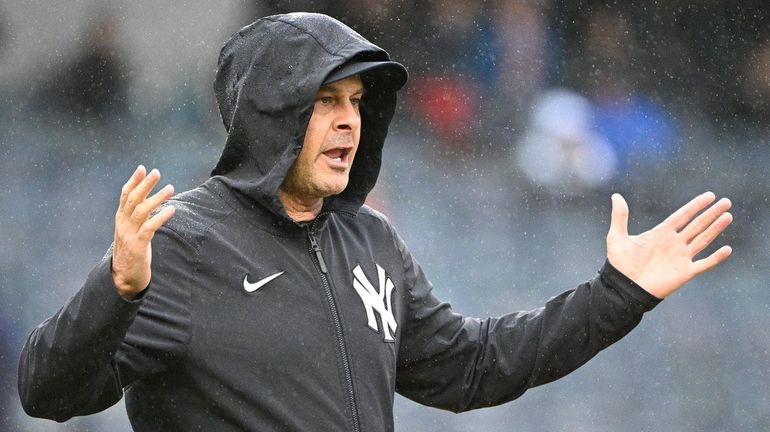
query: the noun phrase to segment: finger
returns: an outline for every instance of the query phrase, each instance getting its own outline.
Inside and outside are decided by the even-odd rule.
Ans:
[[[123,208],[130,192],[134,189],[139,182],[145,178],[146,174],[146,169],[143,165],[139,165],[131,176],[121,189],[121,192],[118,210],[119,214]]]
[[[157,184],[160,179],[160,174],[157,169],[153,169],[129,194],[123,209],[123,213],[126,215],[132,215],[136,207],[144,201],[151,190]]]
[[[175,207],[168,205],[144,223],[139,231],[139,235],[142,240],[149,242],[153,237],[156,231],[172,217],[175,213]]]
[[[621,236],[628,236],[628,217],[629,211],[627,203],[621,195],[616,193],[611,196],[612,204],[611,222],[608,235]]]
[[[663,223],[668,225],[679,231],[699,212],[714,201],[716,198],[712,192],[706,192],[696,197],[665,219]]]
[[[716,203],[697,217],[682,230],[681,233],[687,243],[692,242],[694,238],[701,234],[717,220],[722,215],[731,207],[731,201],[726,198],[722,198]]]
[[[732,215],[729,213],[723,213],[705,230],[693,239],[693,240],[689,245],[689,247],[693,257],[703,250],[716,239],[716,237],[720,234],[729,226],[733,219]]]
[[[151,213],[159,207],[163,202],[171,197],[174,190],[172,185],[166,185],[165,187],[147,199],[137,206],[131,216],[135,223],[140,225],[146,221]]]
[[[732,248],[729,246],[723,246],[715,252],[707,257],[697,261],[693,263],[696,276],[706,272],[712,269],[726,260],[730,256],[732,252]]]

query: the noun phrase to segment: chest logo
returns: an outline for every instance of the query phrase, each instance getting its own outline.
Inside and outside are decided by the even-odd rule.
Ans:
[[[390,278],[386,277],[385,270],[378,265],[376,265],[378,276],[379,290],[375,289],[373,285],[367,278],[359,264],[353,270],[354,279],[353,282],[353,287],[360,297],[362,301],[367,314],[368,326],[375,331],[379,333],[379,327],[375,317],[375,310],[379,315],[384,335],[384,341],[389,342],[393,342],[397,324],[392,309],[392,303],[391,299],[394,286]]]
[[[285,272],[281,272],[277,273],[260,280],[255,283],[248,283],[248,275],[244,276],[243,284],[245,291],[250,293],[257,290],[271,281],[283,274]]]

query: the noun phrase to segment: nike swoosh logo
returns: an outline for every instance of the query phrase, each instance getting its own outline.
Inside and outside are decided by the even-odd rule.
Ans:
[[[277,273],[260,280],[255,283],[248,283],[248,273],[244,278],[243,284],[245,291],[250,293],[255,291],[284,273],[284,271]]]

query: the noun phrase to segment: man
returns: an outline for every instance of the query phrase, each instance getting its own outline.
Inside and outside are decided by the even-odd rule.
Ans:
[[[170,185],[150,196],[161,174],[139,167],[124,186],[116,216],[113,248],[92,272],[82,289],[56,314],[33,331],[21,355],[19,389],[27,413],[60,421],[106,409],[125,394],[128,413],[135,430],[299,430],[392,431],[395,391],[418,402],[457,412],[511,401],[529,388],[563,377],[632,329],[647,311],[687,281],[725,260],[731,252],[726,246],[703,260],[692,261],[730,223],[729,200],[722,199],[697,216],[716,199],[710,192],[697,197],[651,231],[635,237],[627,234],[628,207],[619,195],[614,195],[607,262],[596,278],[547,302],[544,308],[483,320],[460,317],[433,296],[431,284],[385,217],[362,204],[378,177],[382,149],[398,91],[407,79],[405,68],[389,59],[386,53],[334,19],[318,14],[290,14],[264,18],[238,32],[223,48],[214,89],[229,138],[212,177],[200,187],[173,197]]]

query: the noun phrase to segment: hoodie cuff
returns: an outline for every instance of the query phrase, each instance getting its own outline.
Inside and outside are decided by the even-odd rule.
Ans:
[[[130,324],[133,320],[142,302],[146,289],[140,293],[132,300],[127,300],[119,295],[112,276],[111,265],[111,257],[107,257],[100,262],[92,271],[88,278],[86,285],[88,290],[92,296],[95,305],[109,316],[116,318],[120,321]],[[128,328],[127,324],[124,328]]]
[[[605,285],[622,293],[625,298],[632,303],[635,308],[641,309],[640,312],[647,312],[651,310],[662,301],[645,290],[610,264],[609,260],[606,260],[602,268],[599,272],[601,278]]]

